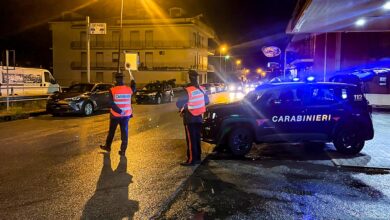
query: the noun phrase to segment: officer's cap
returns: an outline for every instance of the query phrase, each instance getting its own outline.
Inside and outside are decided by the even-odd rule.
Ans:
[[[123,73],[119,72],[118,71],[115,75],[115,78],[119,79],[117,78],[123,78],[124,77]]]

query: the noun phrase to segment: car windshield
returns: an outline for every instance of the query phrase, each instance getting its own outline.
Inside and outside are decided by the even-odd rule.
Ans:
[[[244,98],[243,100],[244,102],[253,103],[257,102],[264,93],[263,89],[262,91],[252,91],[247,94]]]
[[[70,93],[81,93],[88,92],[92,90],[94,86],[93,84],[77,84],[72,86],[71,86],[68,91]]]
[[[149,84],[145,86],[142,90],[153,91],[161,90],[162,86],[161,84]]]

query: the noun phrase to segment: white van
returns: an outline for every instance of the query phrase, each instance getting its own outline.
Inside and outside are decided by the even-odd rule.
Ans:
[[[50,72],[46,69],[32,68],[17,67],[13,69],[8,68],[8,74],[5,66],[0,66],[0,96],[7,96],[7,82],[8,84],[8,94],[14,96],[23,96],[46,95],[52,94],[55,92],[60,92],[60,87]]]

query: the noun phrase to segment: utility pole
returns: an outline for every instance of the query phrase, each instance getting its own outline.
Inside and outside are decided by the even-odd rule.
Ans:
[[[120,30],[119,37],[118,54],[118,63],[117,70],[119,74],[121,72],[120,67],[121,50],[121,44],[122,34],[123,18],[123,0],[121,0],[121,4],[120,21]]]
[[[86,16],[86,39],[87,37],[86,41],[87,45],[86,44],[87,52],[87,82],[90,83],[90,74],[91,76],[90,71],[90,32],[89,34],[90,30],[90,20],[89,16]]]
[[[9,50],[6,50],[6,65],[7,81],[7,88],[6,86],[7,94],[6,102],[7,104],[7,111],[9,111]]]

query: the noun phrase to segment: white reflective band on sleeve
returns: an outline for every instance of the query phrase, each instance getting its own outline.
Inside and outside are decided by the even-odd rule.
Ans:
[[[122,102],[115,101],[114,103],[118,105],[119,104],[129,104],[130,102],[130,100],[126,101],[120,101]]]
[[[130,110],[132,109],[129,107],[125,107],[127,108],[119,108],[123,111]]]
[[[202,97],[198,98],[189,100],[189,102],[193,102],[202,101],[204,100],[204,97]]]
[[[189,109],[196,109],[201,108],[205,106],[204,104],[200,104],[200,105],[193,106],[189,105],[188,108]]]

